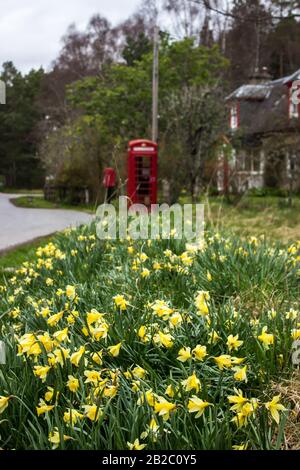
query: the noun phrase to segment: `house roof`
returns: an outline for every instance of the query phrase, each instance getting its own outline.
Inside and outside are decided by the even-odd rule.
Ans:
[[[247,85],[244,85],[240,87],[232,93],[225,99],[227,100],[238,99],[251,99],[262,100],[268,97],[270,93],[271,88],[268,84],[256,85],[251,84]]]
[[[300,120],[290,120],[288,111],[289,101],[288,85],[292,82],[300,78],[300,69],[288,76],[273,81],[269,81],[259,84],[251,84],[241,86],[227,97],[226,101],[238,100],[240,104],[240,126],[249,137],[249,135],[295,129],[300,129]]]
[[[286,85],[296,80],[300,80],[300,69],[288,76],[275,80],[271,82],[270,83],[274,85],[281,84],[279,83]]]

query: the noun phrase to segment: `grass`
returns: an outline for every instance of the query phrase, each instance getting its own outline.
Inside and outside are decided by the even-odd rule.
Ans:
[[[73,205],[65,203],[57,203],[46,200],[41,196],[22,196],[15,198],[11,199],[11,201],[15,206],[25,208],[53,209],[61,209],[76,210],[80,210],[89,213],[94,213],[96,207],[92,204],[86,205]]]
[[[9,188],[5,188],[1,187],[0,189],[0,193],[15,194],[31,194],[37,196],[41,196],[43,193],[44,192],[40,189],[31,189]]]
[[[276,240],[288,243],[300,238],[300,198],[295,196],[292,207],[288,207],[284,198],[270,197],[243,197],[237,205],[228,204],[222,197],[212,197],[201,201],[205,204],[205,220],[216,230],[229,230],[238,235],[244,237],[252,235],[257,236],[264,236],[271,240]]]
[[[186,246],[184,240],[124,241],[100,241],[95,234],[95,226],[65,232],[56,236],[14,273],[8,273],[1,287],[0,310],[0,327],[7,350],[7,366],[0,366],[1,449],[120,449],[144,447],[148,449],[232,449],[236,446],[251,449],[276,449],[289,448],[288,433],[290,418],[297,407],[287,392],[274,399],[278,392],[274,385],[289,381],[293,374],[291,352],[293,340],[299,335],[299,276],[300,244],[284,245],[260,239],[221,235],[213,231],[206,233],[205,242],[197,247]]]
[[[11,249],[6,251],[0,252],[0,279],[4,276],[5,272],[9,270],[14,269],[20,266],[25,262],[31,261],[35,259],[36,253],[36,249],[42,244],[49,243],[52,237],[41,237],[41,238]]]
[[[290,242],[296,239],[300,239],[300,198],[295,196],[293,199],[293,207],[288,207],[285,198],[267,196],[263,197],[247,196],[243,197],[237,205],[229,204],[222,196],[217,197],[203,198],[199,201],[205,204],[205,220],[215,231],[229,231],[240,236],[245,237],[250,235],[259,236],[263,235],[272,240],[277,240],[285,242]],[[59,208],[81,210],[90,213],[94,213],[96,208],[93,204],[76,206],[63,203],[55,203],[45,200],[41,197],[23,196],[10,201],[18,207],[31,208],[57,209]],[[191,201],[182,199],[182,203]]]

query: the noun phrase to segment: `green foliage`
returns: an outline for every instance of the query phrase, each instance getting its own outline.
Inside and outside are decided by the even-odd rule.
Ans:
[[[166,178],[170,181],[173,192],[172,199],[176,200],[178,193],[177,187],[186,185],[186,181],[192,181],[192,193],[200,175],[204,160],[210,157],[213,146],[217,144],[222,127],[223,112],[222,97],[220,91],[223,73],[228,64],[216,46],[209,48],[196,45],[194,39],[188,38],[181,41],[172,42],[166,34],[162,39],[160,49],[159,74],[159,109],[160,147],[163,163],[160,167],[160,179]],[[68,99],[71,106],[82,113],[86,120],[99,119],[102,123],[98,133],[107,137],[107,158],[112,160],[109,144],[114,153],[117,144],[117,159],[121,176],[125,176],[122,172],[122,161],[128,140],[135,138],[149,138],[151,134],[152,78],[152,51],[133,61],[130,66],[123,64],[115,64],[110,67],[106,67],[100,77],[90,77],[72,84],[68,91]],[[182,161],[186,161],[179,178],[176,165],[182,165]]]
[[[50,432],[59,431],[57,446],[62,449],[125,449],[138,438],[149,449],[232,449],[232,445],[246,445],[250,449],[279,449],[283,445],[285,424],[291,404],[282,397],[280,401],[288,409],[280,412],[278,426],[265,405],[273,398],[272,385],[283,377],[288,377],[292,370],[291,361],[292,330],[296,328],[299,293],[298,270],[299,245],[295,244],[289,248],[252,238],[243,242],[236,238],[207,232],[206,242],[197,252],[187,251],[184,240],[156,240],[148,243],[137,241],[100,241],[95,238],[95,227],[84,227],[61,235],[37,251],[37,258],[26,264],[6,281],[1,288],[0,319],[2,337],[7,347],[7,366],[0,366],[0,396],[9,397],[8,407],[1,411],[1,447],[5,449],[49,449],[54,445],[48,440]],[[236,415],[227,397],[238,394],[234,388],[239,388],[247,399],[260,399],[249,403],[246,422],[240,427],[233,420]],[[214,358],[224,354],[243,359],[243,366],[247,365],[247,382],[234,378],[236,370],[231,366],[220,370]],[[150,390],[155,394],[155,403],[163,398],[176,407],[165,421],[144,394]],[[207,347],[207,356],[202,360],[190,358],[183,362],[178,360],[180,348],[194,348],[199,344]],[[211,403],[199,418],[189,411],[188,404],[193,395]],[[89,312],[108,325],[107,337],[95,337],[97,324],[88,322]],[[52,391],[48,404],[53,408],[38,417],[36,408],[47,392]],[[66,421],[67,409],[79,410],[82,416],[73,427]],[[203,303],[194,303],[199,290],[210,293],[207,312],[203,311]],[[173,337],[168,348],[154,340],[157,330]],[[89,419],[84,406],[94,404],[101,412],[100,420]],[[184,382],[195,372],[202,388],[188,390]],[[86,351],[77,365],[70,361],[70,355],[84,345]],[[36,367],[50,363],[51,367],[43,380],[34,374]],[[79,379],[79,389],[74,393],[66,386],[70,374]],[[228,337],[231,333],[243,341],[233,350],[228,350]],[[101,383],[88,383],[86,374],[92,370],[101,374]],[[267,348],[260,338],[264,327],[274,338]],[[30,334],[40,335],[49,332],[48,342],[30,340]],[[120,343],[120,354],[115,357],[110,354],[109,347]],[[125,310],[117,307],[116,295],[126,300]],[[92,360],[92,353],[102,351],[100,364]],[[150,307],[158,300],[162,301],[162,313]],[[172,316],[175,312],[182,317],[178,324],[172,324]],[[53,335],[66,329],[68,334],[65,340]],[[148,430],[152,418],[158,426],[154,433]],[[216,331],[220,337],[212,342],[210,333]],[[60,351],[68,352],[64,360],[59,360]],[[137,366],[142,369],[142,376],[135,375]],[[150,276],[143,277],[142,272],[147,267]],[[61,317],[53,322],[52,315],[59,313]],[[168,386],[172,386],[171,397],[166,391]],[[153,263],[159,263],[159,269],[153,269]],[[147,337],[139,329],[146,327]],[[64,441],[63,434],[73,439]]]
[[[12,62],[6,62],[0,75],[0,79],[4,81],[6,85],[6,105],[1,106],[0,117],[0,131],[1,135],[0,148],[0,153],[1,173],[5,175],[7,186],[32,187],[37,187],[41,185],[43,172],[40,166],[40,162],[37,156],[37,144],[36,127],[38,122],[41,118],[41,113],[37,105],[37,98],[44,73],[42,69],[36,71],[32,70],[28,74],[23,76],[14,66]]]
[[[144,55],[150,52],[152,46],[151,42],[144,32],[138,34],[137,39],[131,36],[127,36],[125,45],[123,50],[122,55],[128,66],[134,66],[135,62],[141,60]]]

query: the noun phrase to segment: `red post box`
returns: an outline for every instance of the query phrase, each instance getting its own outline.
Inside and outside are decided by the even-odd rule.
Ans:
[[[129,201],[129,205],[137,203],[143,204],[148,207],[157,203],[157,159],[158,151],[157,144],[149,140],[134,140],[129,142],[128,155],[128,171],[127,194]]]
[[[106,188],[113,187],[115,186],[116,174],[114,169],[109,167],[104,169],[103,182],[103,186]]]
[[[106,189],[105,201],[106,199],[108,203],[112,200],[114,194],[116,182],[116,173],[114,169],[109,167],[104,169],[103,178],[103,185]]]

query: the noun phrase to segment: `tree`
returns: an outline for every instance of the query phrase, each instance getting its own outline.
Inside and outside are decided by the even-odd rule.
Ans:
[[[197,45],[193,39],[173,42],[166,33],[162,38],[160,48],[160,88],[159,93],[160,111],[160,134],[162,161],[169,155],[171,149],[175,149],[175,153],[170,157],[173,161],[175,170],[180,165],[181,171],[170,175],[170,166],[161,163],[161,177],[168,179],[174,189],[171,199],[176,199],[178,192],[175,188],[179,185],[188,187],[193,197],[197,197],[200,186],[204,160],[209,157],[211,148],[215,143],[219,135],[221,127],[223,105],[220,89],[223,71],[227,63],[216,46],[212,48]],[[117,64],[109,67],[101,77],[90,77],[75,83],[69,88],[68,101],[75,111],[92,119],[99,117],[112,145],[111,149],[115,148],[114,143],[119,142],[119,163],[123,157],[129,139],[140,137],[150,137],[151,107],[152,51],[139,60],[134,61],[133,65]]]
[[[37,153],[38,137],[36,133],[36,126],[41,117],[37,103],[37,98],[40,91],[41,81],[44,74],[43,70],[31,71],[24,76],[15,68],[12,62],[6,62],[0,75],[0,79],[4,81],[6,85],[6,105],[1,107],[0,118],[0,132],[1,136],[0,145],[0,159],[1,167],[0,171],[5,177],[7,186],[21,186],[25,187],[40,186],[43,173],[39,165],[39,161]]]
[[[192,38],[172,44],[164,61],[165,69],[169,71],[166,80],[166,88],[170,91],[164,94],[161,103],[161,119],[163,147],[162,166],[165,162],[164,154],[170,155],[170,148],[176,152],[168,158],[165,173],[167,178],[173,166],[174,170],[171,180],[171,187],[175,190],[171,198],[172,202],[177,199],[179,187],[187,187],[193,200],[198,197],[201,186],[204,182],[204,165],[212,156],[212,150],[218,142],[224,121],[224,111],[222,91],[222,77],[227,64],[226,60],[222,57],[217,46],[210,48],[203,46],[196,46]]]
[[[283,19],[278,22],[268,37],[267,46],[270,53],[270,66],[269,68],[272,75],[276,78],[291,74],[300,68],[300,52],[299,48],[300,40],[300,24],[294,17],[289,17]]]
[[[144,55],[150,52],[152,46],[151,42],[144,32],[140,32],[136,38],[128,35],[126,38],[126,43],[123,50],[122,55],[128,66],[133,66],[135,62],[141,60]]]
[[[270,10],[259,0],[235,0],[234,5],[231,11],[232,17],[231,25],[226,35],[226,44],[225,55],[229,60],[231,65],[228,71],[228,79],[232,88],[237,87],[248,82],[250,76],[257,69],[269,65],[270,52],[267,46],[268,37],[272,29],[272,18]]]

